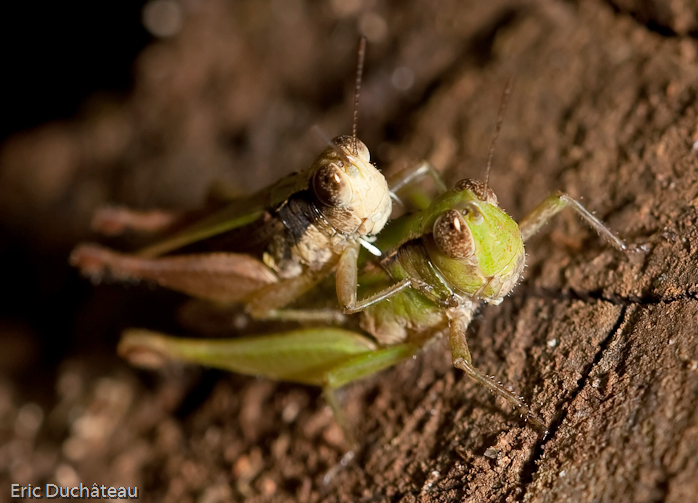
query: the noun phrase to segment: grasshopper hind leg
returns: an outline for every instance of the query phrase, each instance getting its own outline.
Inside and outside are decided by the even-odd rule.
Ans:
[[[167,231],[184,223],[201,213],[196,211],[186,212],[174,210],[153,209],[149,210],[138,210],[119,205],[109,205],[97,209],[92,216],[91,225],[92,230],[104,236],[114,236],[121,235],[127,232],[133,232],[141,234],[156,234]],[[244,194],[235,186],[223,181],[214,181],[211,186],[207,196],[208,208],[212,209],[244,198]]]
[[[203,365],[244,374],[319,386],[323,388],[325,398],[333,411],[335,419],[343,431],[349,448],[354,449],[357,445],[335,393],[338,388],[350,383],[373,375],[382,370],[395,365],[415,354],[420,348],[414,344],[404,344],[376,349],[374,343],[362,334],[341,329],[325,328],[314,328],[233,339],[184,339],[142,329],[130,329],[124,333],[117,349],[118,353],[133,364],[150,368],[159,368],[171,361]]]
[[[325,384],[323,388],[323,393],[327,402],[334,414],[335,419],[342,429],[350,450],[354,450],[359,445],[352,432],[345,415],[336,395],[336,390],[344,385],[372,376],[380,371],[393,366],[409,358],[418,352],[419,346],[412,344],[401,344],[357,355],[335,366],[327,371],[324,377]]]
[[[182,217],[182,213],[177,211],[155,210],[134,210],[124,206],[105,206],[95,211],[91,221],[92,230],[104,236],[116,236],[131,231],[143,234],[152,234],[162,232],[170,228]]]
[[[84,244],[79,246],[70,254],[70,264],[79,268],[83,274],[97,281],[106,276],[122,281],[136,281],[147,280],[167,288],[187,294],[200,299],[224,303],[239,301],[267,285],[275,285],[278,281],[277,277],[261,262],[245,254],[220,253],[196,254],[160,257],[151,259],[122,253],[94,244]]]

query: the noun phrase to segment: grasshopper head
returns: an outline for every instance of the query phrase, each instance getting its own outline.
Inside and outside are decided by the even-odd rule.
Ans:
[[[310,186],[319,209],[330,224],[339,231],[345,233],[355,233],[362,236],[377,234],[383,227],[389,218],[392,207],[386,180],[382,175],[370,162],[370,154],[364,143],[350,136],[340,136],[333,140],[335,147],[326,149],[315,162]]]
[[[457,184],[451,196],[455,198],[455,204],[435,218],[431,235],[426,236],[425,243],[431,261],[453,288],[463,294],[497,304],[512,289],[523,269],[525,256],[521,234],[515,221],[499,208],[495,194],[480,181],[466,179]]]

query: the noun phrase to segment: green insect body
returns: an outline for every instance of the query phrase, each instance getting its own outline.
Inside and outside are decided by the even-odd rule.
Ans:
[[[499,208],[492,192],[482,201],[476,193],[486,190],[480,182],[464,180],[436,201],[433,207],[440,208],[445,204],[451,209],[434,214],[433,208],[409,216],[412,225],[433,232],[424,232],[422,237],[403,244],[391,255],[382,261],[380,268],[375,268],[368,282],[363,274],[359,279],[361,298],[367,298],[387,289],[396,282],[409,281],[413,287],[398,292],[390,297],[390,302],[381,301],[367,306],[361,314],[361,325],[383,345],[406,341],[422,340],[448,327],[449,318],[455,310],[461,316],[471,318],[479,300],[498,305],[514,286],[523,269],[525,256],[521,234],[515,221]]]

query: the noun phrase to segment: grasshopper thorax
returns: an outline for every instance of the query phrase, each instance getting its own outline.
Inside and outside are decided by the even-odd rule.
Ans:
[[[431,262],[455,291],[461,295],[498,304],[514,286],[523,269],[525,256],[522,237],[516,222],[500,208],[495,194],[480,181],[464,180],[457,184],[453,192],[456,203],[436,217],[431,234],[425,236],[424,243]]]
[[[319,211],[330,225],[336,230],[344,234],[352,234],[360,236],[377,234],[383,227],[389,218],[392,207],[387,183],[381,173],[370,162],[370,153],[364,143],[352,136],[339,136],[333,140],[334,147],[328,147],[316,160],[311,171],[310,188]]]

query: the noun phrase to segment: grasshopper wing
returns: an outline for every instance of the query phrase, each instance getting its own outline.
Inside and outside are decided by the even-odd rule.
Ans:
[[[139,251],[137,255],[143,258],[154,258],[191,244],[223,233],[243,226],[258,220],[266,211],[274,209],[284,202],[292,195],[308,188],[310,172],[305,171],[292,174],[247,198],[236,199],[228,202],[226,206],[216,212],[162,240]]]

